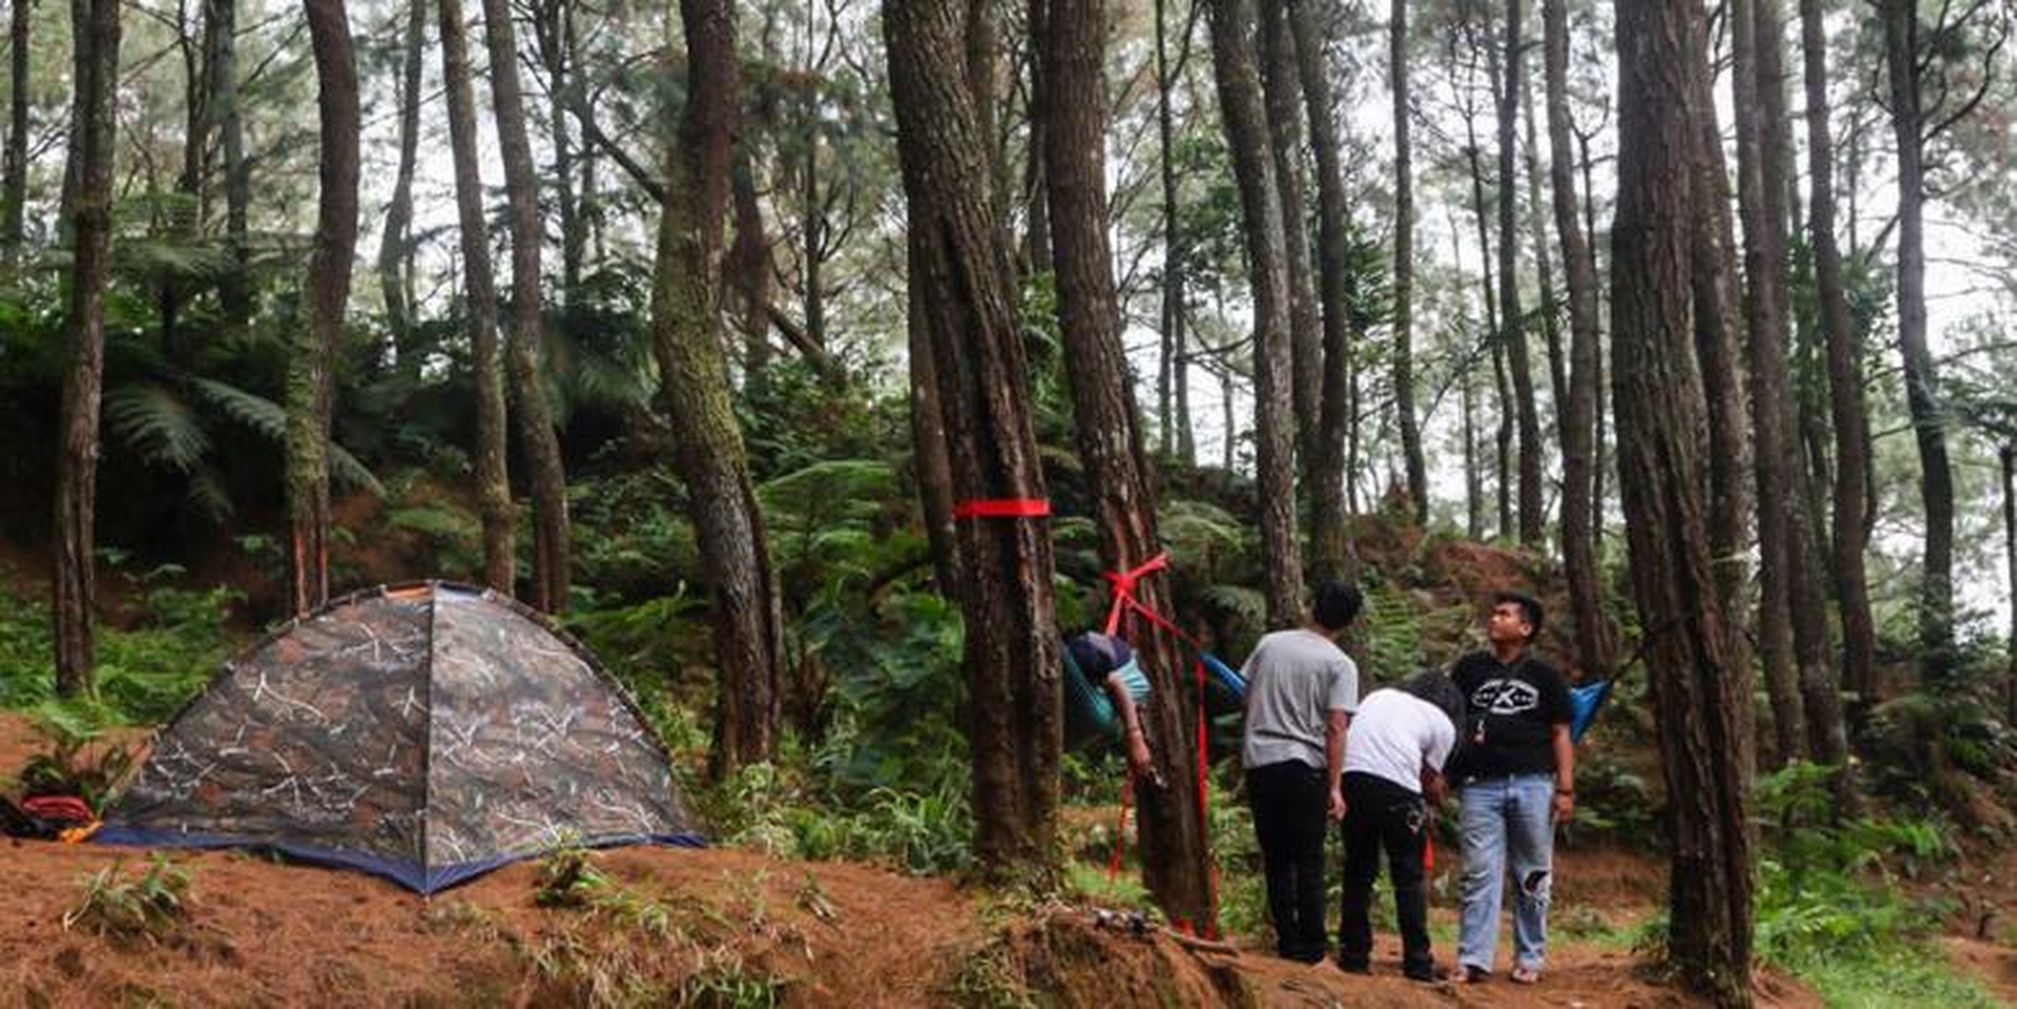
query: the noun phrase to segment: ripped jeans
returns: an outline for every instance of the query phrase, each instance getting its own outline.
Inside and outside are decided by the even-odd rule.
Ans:
[[[1477,779],[1464,785],[1461,794],[1464,870],[1461,882],[1462,922],[1459,950],[1459,965],[1491,971],[1496,953],[1502,897],[1509,870],[1514,882],[1514,966],[1539,970],[1545,965],[1546,921],[1552,878],[1552,863],[1554,775],[1530,774]]]

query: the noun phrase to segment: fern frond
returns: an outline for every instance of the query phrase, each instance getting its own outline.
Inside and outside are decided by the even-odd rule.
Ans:
[[[286,413],[284,408],[268,399],[216,380],[197,377],[190,380],[192,386],[233,419],[270,441],[284,444],[286,435]],[[347,486],[365,490],[380,498],[385,497],[385,489],[375,476],[349,451],[332,441],[329,447],[331,477]]]
[[[190,473],[211,449],[211,441],[187,403],[166,387],[155,383],[137,383],[119,386],[106,394],[103,408],[109,426],[116,437],[150,464],[164,466],[182,473]]]

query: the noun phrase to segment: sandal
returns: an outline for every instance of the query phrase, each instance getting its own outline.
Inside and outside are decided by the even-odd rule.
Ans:
[[[1510,980],[1515,983],[1529,985],[1539,984],[1541,977],[1541,972],[1535,968],[1520,966],[1514,968],[1509,975]]]
[[[1461,965],[1456,981],[1460,984],[1473,985],[1485,983],[1490,979],[1491,975],[1489,971],[1475,965]]]

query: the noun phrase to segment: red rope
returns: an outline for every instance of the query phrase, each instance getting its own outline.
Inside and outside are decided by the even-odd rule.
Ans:
[[[1110,884],[1116,882],[1124,861],[1127,817],[1134,788],[1135,774],[1130,766],[1122,794],[1119,816],[1116,827],[1115,842],[1109,864],[1108,880]]]
[[[1031,518],[1051,515],[1050,501],[1044,499],[977,499],[956,503],[952,515],[957,519],[992,518]]]

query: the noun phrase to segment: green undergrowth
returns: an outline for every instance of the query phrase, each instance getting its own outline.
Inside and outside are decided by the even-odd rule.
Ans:
[[[1977,982],[1959,975],[1935,943],[1943,917],[1950,909],[1942,901],[1914,898],[1901,884],[1956,856],[1947,828],[1939,821],[1867,818],[1830,822],[1827,769],[1798,763],[1761,780],[1758,790],[1759,815],[1781,826],[1765,835],[1759,858],[1756,947],[1762,958],[1792,973],[1817,990],[1830,1006],[1859,1009],[1911,1004],[1990,1009],[2002,1004]]]

